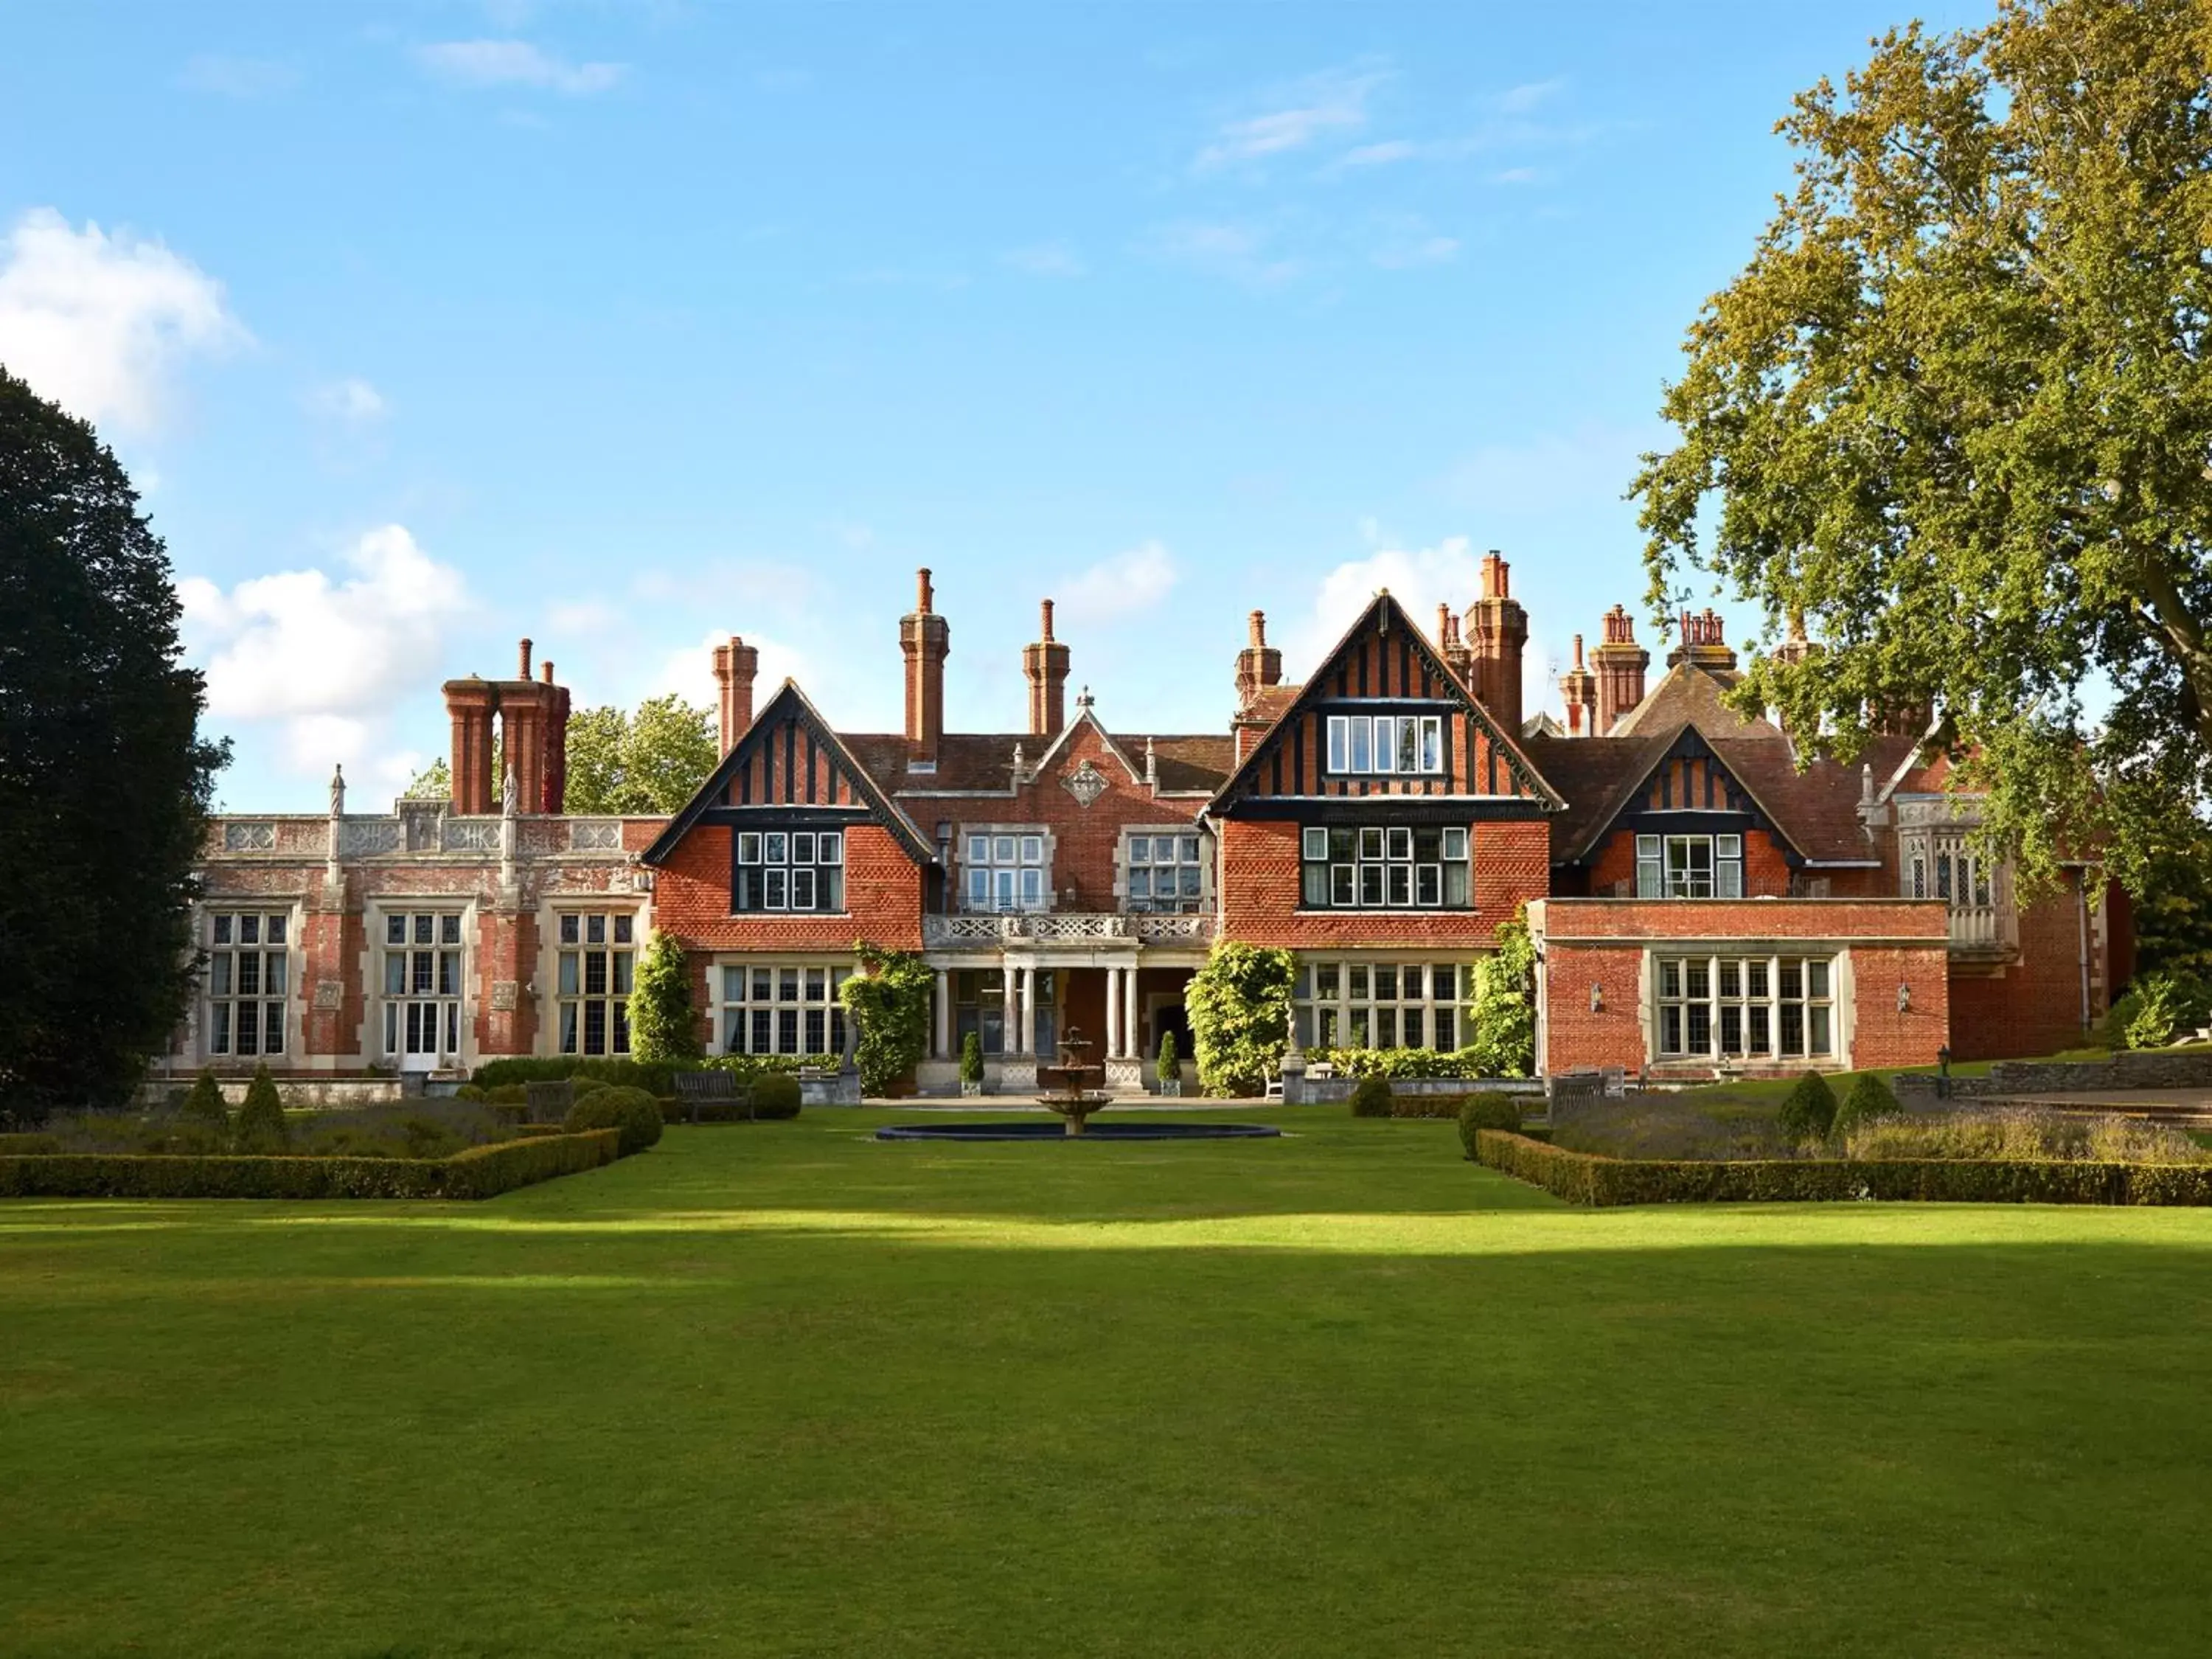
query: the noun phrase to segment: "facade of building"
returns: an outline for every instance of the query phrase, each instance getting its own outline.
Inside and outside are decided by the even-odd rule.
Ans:
[[[838,990],[859,941],[921,953],[937,975],[931,1048],[915,1085],[949,1093],[971,1033],[1000,1087],[1022,1089],[1074,1030],[1121,1090],[1143,1087],[1166,1033],[1190,1054],[1182,993],[1217,939],[1288,948],[1297,958],[1294,1024],[1301,1047],[1456,1047],[1468,1039],[1474,967],[1523,906],[1537,946],[1539,1063],[1548,1073],[1611,1066],[1663,1078],[1895,1065],[2058,1049],[2100,1019],[2130,966],[2126,906],[2093,863],[2070,866],[2067,890],[2025,905],[1969,846],[1974,798],[1945,791],[1947,763],[1908,722],[1844,768],[1725,704],[1737,665],[1715,615],[1687,616],[1658,683],[1620,607],[1561,681],[1565,718],[1522,714],[1526,617],[1494,553],[1474,601],[1425,629],[1388,592],[1376,594],[1303,684],[1289,684],[1254,611],[1224,729],[1216,733],[1119,733],[1069,684],[1071,656],[1044,602],[1038,639],[1022,649],[1029,708],[1019,731],[948,732],[942,692],[951,631],[925,570],[899,637],[907,684],[902,732],[840,732],[787,681],[755,710],[757,653],[737,636],[716,649],[720,764],[671,818],[597,818],[563,812],[568,695],[523,647],[516,679],[450,681],[452,798],[399,802],[391,815],[349,814],[338,779],[325,816],[225,817],[214,826],[204,873],[202,994],[169,1059],[173,1069],[270,1065],[303,1077],[459,1071],[500,1056],[626,1054],[634,964],[656,931],[684,944],[708,1052],[836,1057],[846,1045]]]

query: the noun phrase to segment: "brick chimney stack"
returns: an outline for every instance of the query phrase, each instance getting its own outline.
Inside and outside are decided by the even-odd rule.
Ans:
[[[1675,649],[1669,653],[1667,662],[1670,668],[1686,659],[1691,665],[1713,672],[1733,673],[1738,665],[1735,651],[1726,642],[1725,619],[1710,607],[1698,615],[1685,611],[1680,615],[1680,635]]]
[[[1239,710],[1249,706],[1261,690],[1279,684],[1282,676],[1281,652],[1267,643],[1264,611],[1254,610],[1249,615],[1249,644],[1237,657],[1235,682]]]
[[[486,815],[495,811],[495,795],[491,774],[494,717],[498,701],[493,684],[474,676],[446,683],[443,690],[451,723],[451,744],[449,763],[452,811],[459,815]]]
[[[720,754],[726,757],[742,738],[752,722],[754,690],[758,659],[757,648],[745,644],[740,636],[732,635],[726,642],[713,647],[714,672],[718,686],[718,726]]]
[[[570,711],[570,695],[568,689],[556,684],[554,663],[550,659],[541,664],[541,678],[545,702],[545,739],[540,810],[550,815],[559,815],[565,811],[566,738]]]
[[[1573,666],[1559,682],[1565,701],[1567,735],[1577,738],[1595,734],[1597,709],[1597,679],[1585,666],[1583,635],[1577,634],[1573,639]]]
[[[944,730],[944,662],[949,653],[949,623],[933,611],[931,573],[926,567],[917,572],[917,609],[901,619],[901,644],[906,664],[905,729],[909,762],[933,769],[938,759]]]
[[[1794,609],[1789,613],[1787,637],[1776,649],[1776,656],[1784,663],[1796,665],[1821,654],[1822,647],[1808,638],[1803,611]]]
[[[1070,668],[1070,653],[1067,646],[1056,641],[1054,635],[1054,603],[1048,597],[1041,602],[1041,639],[1024,647],[1024,669],[1028,684],[1029,733],[1049,738],[1057,735],[1065,725],[1065,688]]]
[[[571,704],[568,690],[556,684],[554,663],[542,663],[539,678],[532,678],[532,640],[519,641],[516,678],[489,682],[476,676],[446,683],[443,689],[451,723],[451,805],[456,815],[490,815],[499,811],[505,779],[493,774],[494,720],[497,720],[503,765],[515,775],[519,811],[557,814],[565,809],[566,737]]]
[[[1527,612],[1510,594],[1510,564],[1493,549],[1480,562],[1480,596],[1464,615],[1471,663],[1469,688],[1513,739],[1519,738],[1522,717],[1522,658],[1528,635]]]
[[[1650,654],[1635,642],[1632,618],[1624,606],[1615,605],[1602,618],[1603,639],[1595,651],[1597,691],[1595,736],[1608,735],[1619,720],[1637,708],[1644,701]]]
[[[1473,675],[1473,655],[1463,637],[1461,619],[1451,612],[1448,605],[1439,604],[1439,651],[1447,666],[1464,684],[1471,685]]]

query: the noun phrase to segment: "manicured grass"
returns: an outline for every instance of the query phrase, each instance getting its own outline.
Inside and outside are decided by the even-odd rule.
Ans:
[[[611,1168],[477,1204],[0,1203],[0,1653],[731,1654],[2151,1653],[2203,1651],[2212,1635],[2200,1557],[2211,1528],[2212,1214],[1856,1205],[1580,1212],[1459,1160],[1451,1124],[1270,1113],[1298,1133],[1280,1141],[1126,1146],[879,1145],[864,1138],[888,1113],[811,1113],[793,1123],[671,1130],[659,1148]]]

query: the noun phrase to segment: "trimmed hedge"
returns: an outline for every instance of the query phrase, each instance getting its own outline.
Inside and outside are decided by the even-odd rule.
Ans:
[[[562,1125],[571,1133],[598,1129],[615,1129],[620,1133],[622,1154],[627,1156],[647,1150],[661,1139],[664,1126],[660,1109],[652,1096],[639,1089],[617,1086],[598,1086],[570,1105]]]
[[[725,1070],[743,1078],[777,1074],[794,1074],[805,1065],[822,1063],[823,1058],[787,1055],[728,1055],[692,1062],[646,1062],[632,1059],[574,1056],[520,1057],[495,1060],[479,1066],[471,1075],[471,1085],[486,1091],[489,1098],[499,1100],[504,1089],[514,1088],[519,1101],[520,1085],[532,1082],[588,1079],[596,1083],[641,1089],[657,1097],[675,1094],[674,1076],[684,1071]]]
[[[1802,1073],[1784,1100],[1778,1113],[1777,1122],[1783,1133],[1796,1141],[1824,1139],[1831,1131],[1838,1109],[1833,1092],[1821,1074],[1808,1069]]]
[[[1394,1115],[1394,1097],[1387,1079],[1375,1074],[1359,1079],[1349,1097],[1349,1108],[1352,1116],[1364,1118],[1386,1118]]]
[[[796,1078],[788,1076],[763,1076],[755,1080],[751,1087],[751,1116],[757,1120],[785,1121],[796,1118],[801,1108],[802,1091]]]
[[[224,1198],[283,1199],[479,1199],[610,1164],[621,1155],[619,1132],[608,1129],[518,1140],[472,1148],[439,1160],[305,1156],[192,1156],[77,1153],[0,1157],[0,1196],[170,1199]]]
[[[1663,1203],[1828,1201],[1845,1200],[2164,1206],[2212,1206],[2212,1165],[2145,1164],[2063,1161],[1875,1160],[1834,1159],[1713,1161],[1623,1160],[1565,1150],[1501,1130],[1484,1129],[1475,1134],[1475,1160],[1574,1202],[1595,1206]]]

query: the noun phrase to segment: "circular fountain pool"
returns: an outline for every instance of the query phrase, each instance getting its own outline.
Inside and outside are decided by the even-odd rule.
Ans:
[[[902,1124],[878,1129],[875,1139],[896,1141],[921,1140],[966,1142],[1091,1141],[1157,1141],[1273,1138],[1281,1132],[1272,1126],[1237,1123],[1120,1121],[1109,1123],[1091,1122],[1080,1135],[1068,1135],[1060,1121],[1001,1121]]]

